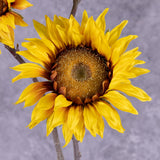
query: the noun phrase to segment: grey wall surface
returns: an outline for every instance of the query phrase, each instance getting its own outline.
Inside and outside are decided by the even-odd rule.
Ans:
[[[79,22],[81,22],[82,13],[85,8],[90,16],[93,15],[95,19],[105,8],[109,7],[110,10],[106,17],[107,23],[107,28],[112,28],[123,20],[128,18],[129,22],[122,35],[123,36],[130,34],[135,34],[140,37],[132,42],[129,48],[139,46],[139,50],[144,53],[139,58],[146,61],[146,64],[142,66],[150,69],[151,73],[141,76],[133,81],[134,84],[142,88],[154,99],[150,102],[143,103],[134,98],[129,98],[135,107],[139,112],[138,116],[119,111],[123,125],[126,130],[124,134],[121,134],[110,128],[106,125],[103,140],[98,136],[95,138],[90,135],[87,130],[83,143],[79,143],[82,156],[82,160],[160,160],[160,26],[160,0],[81,0],[76,17]],[[30,107],[23,109],[23,103],[16,106],[13,104],[18,98],[24,88],[31,83],[31,79],[21,80],[13,84],[12,85],[11,80],[17,73],[8,68],[18,64],[14,58],[4,49],[3,45],[0,44],[0,48],[2,49],[2,55],[0,55],[0,160],[56,160],[56,154],[53,142],[52,135],[46,138],[46,130],[45,121],[39,124],[38,126],[31,130],[24,128],[28,125],[33,107]],[[15,42],[20,44],[24,38],[38,37],[38,36],[33,27],[32,18],[42,23],[45,23],[44,15],[48,15],[51,19],[55,13],[58,16],[68,17],[72,6],[72,0],[30,0],[30,2],[34,4],[34,6],[25,10],[20,12],[24,17],[25,21],[29,24],[29,28],[16,27],[15,34]],[[73,160],[73,154],[72,141],[68,146],[63,149],[64,155],[66,160]],[[58,129],[62,146],[64,143],[61,128]]]

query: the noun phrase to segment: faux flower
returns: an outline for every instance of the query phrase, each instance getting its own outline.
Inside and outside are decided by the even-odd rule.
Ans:
[[[23,20],[22,16],[12,10],[12,8],[15,9],[22,10],[33,5],[26,0],[0,0],[0,42],[1,42],[6,45],[11,46],[9,47],[14,48],[14,33],[15,25],[19,25],[25,27],[23,26],[27,26],[27,25]]]
[[[21,64],[12,68],[13,69],[21,73],[11,80],[14,82],[21,79],[28,78],[41,77],[45,79],[45,81],[32,83],[23,91],[16,104],[24,102],[24,107],[32,106],[37,103],[33,110],[30,124],[27,126],[31,129],[40,123],[41,121],[46,120],[47,136],[52,132],[55,127],[62,126],[62,130],[65,141],[65,146],[69,143],[73,135],[75,136],[77,140],[82,142],[85,134],[85,129],[89,130],[92,136],[98,135],[103,139],[104,125],[104,118],[110,127],[121,133],[124,132],[120,117],[116,109],[133,114],[138,114],[137,110],[133,107],[131,103],[124,95],[125,94],[136,98],[142,101],[149,101],[152,99],[143,90],[131,84],[130,80],[150,71],[147,69],[137,67],[137,65],[145,63],[144,61],[135,59],[142,53],[136,48],[126,51],[128,46],[131,41],[138,37],[135,35],[131,35],[121,38],[120,37],[121,32],[127,23],[127,20],[124,21],[110,31],[105,32],[106,29],[105,16],[109,9],[105,9],[95,21],[92,16],[89,18],[85,10],[83,14],[81,25],[77,22],[75,18],[71,15],[69,19],[55,16],[53,21],[46,15],[46,26],[34,20],[34,26],[40,37],[40,39],[36,38],[27,38],[27,42],[23,42],[22,46],[28,49],[17,53],[34,63],[29,63]]]

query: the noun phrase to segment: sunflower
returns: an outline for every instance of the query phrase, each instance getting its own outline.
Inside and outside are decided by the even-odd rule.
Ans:
[[[27,25],[23,20],[22,16],[12,10],[12,8],[22,10],[33,5],[26,0],[0,0],[0,42],[1,42],[11,47],[12,48],[14,48],[14,33],[13,29],[15,29],[15,25],[19,25],[25,27],[23,26],[27,26]]]
[[[88,129],[92,136],[96,136],[97,133],[103,139],[104,125],[104,118],[110,127],[121,133],[124,132],[120,117],[115,108],[127,112],[138,115],[137,110],[133,107],[131,103],[122,93],[135,97],[142,101],[149,101],[152,99],[143,90],[132,85],[130,79],[134,78],[141,75],[149,72],[149,69],[139,68],[135,65],[146,63],[144,61],[135,59],[142,53],[136,48],[126,51],[127,48],[130,42],[138,36],[134,35],[130,35],[126,37],[119,38],[122,30],[127,23],[127,20],[124,21],[110,31],[105,32],[106,27],[105,16],[108,11],[107,7],[99,16],[95,21],[92,17],[88,17],[86,10],[83,14],[81,26],[71,14],[69,19],[58,17],[55,14],[53,21],[47,16],[45,17],[46,21],[46,26],[34,20],[34,26],[40,37],[40,39],[36,38],[30,38],[24,39],[30,42],[23,42],[22,46],[28,50],[16,52],[21,55],[33,63],[27,63],[18,65],[12,68],[17,71],[22,72],[13,79],[12,82],[25,78],[41,77],[46,79],[45,81],[32,83],[24,90],[16,103],[17,104],[24,102],[24,107],[32,106],[37,103],[33,110],[30,124],[27,126],[31,129],[42,121],[46,119],[47,136],[52,132],[55,127],[62,126],[62,130],[65,141],[65,146],[69,143],[73,135],[75,136],[78,141],[82,142],[85,134],[85,128]]]

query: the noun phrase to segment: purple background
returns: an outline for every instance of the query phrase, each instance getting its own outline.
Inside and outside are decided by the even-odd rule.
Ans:
[[[81,22],[82,13],[85,8],[90,16],[94,15],[94,19],[106,8],[109,6],[110,10],[106,17],[107,23],[107,28],[111,29],[125,19],[130,20],[122,35],[135,34],[140,37],[132,42],[129,47],[130,49],[139,45],[139,50],[144,53],[138,58],[146,61],[146,64],[142,66],[150,69],[151,73],[141,76],[133,81],[134,84],[142,88],[154,99],[150,102],[143,103],[134,98],[129,98],[135,107],[139,112],[138,116],[133,115],[124,112],[118,111],[121,117],[123,126],[126,130],[124,134],[121,134],[106,125],[103,140],[98,136],[94,139],[87,130],[83,143],[79,143],[82,156],[82,160],[160,160],[160,86],[160,51],[160,26],[160,0],[81,0],[76,17],[79,22]],[[56,160],[56,154],[53,142],[52,135],[46,138],[46,130],[45,121],[39,124],[38,126],[31,130],[24,128],[28,125],[33,107],[23,109],[23,104],[15,106],[13,103],[17,100],[22,91],[27,85],[31,83],[31,79],[21,80],[12,84],[11,80],[17,73],[8,68],[18,64],[4,48],[2,44],[0,44],[0,48],[2,49],[2,55],[0,55],[0,160]],[[24,17],[25,21],[29,24],[28,28],[17,27],[15,31],[15,43],[21,43],[25,37],[26,38],[39,37],[33,27],[32,18],[42,23],[45,23],[44,15],[48,15],[51,19],[55,13],[58,16],[68,17],[72,6],[72,0],[31,0],[29,1],[35,5],[32,7],[20,12]],[[73,160],[73,154],[72,141],[63,151],[66,160]],[[58,129],[62,146],[64,143],[61,128]]]

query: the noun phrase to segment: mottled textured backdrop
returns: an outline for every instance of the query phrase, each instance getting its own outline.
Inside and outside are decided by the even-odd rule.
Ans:
[[[144,90],[154,99],[150,102],[143,103],[133,98],[130,99],[135,107],[139,112],[138,116],[119,111],[123,125],[126,130],[124,134],[119,133],[106,125],[104,132],[104,138],[102,139],[98,136],[95,138],[90,135],[87,130],[83,143],[79,143],[82,156],[82,160],[160,160],[160,81],[160,0],[81,0],[76,17],[79,22],[81,22],[82,13],[85,8],[90,16],[93,15],[95,19],[105,8],[109,7],[110,10],[106,17],[107,24],[107,28],[112,28],[123,20],[128,18],[129,22],[122,34],[122,36],[133,34],[139,35],[139,38],[133,41],[129,47],[130,49],[139,45],[139,50],[144,53],[139,57],[147,62],[143,67],[149,68],[151,73],[141,76],[132,82]],[[0,55],[0,160],[56,160],[56,154],[53,142],[52,135],[46,137],[45,121],[30,131],[26,126],[30,122],[30,118],[33,107],[23,109],[23,104],[15,106],[13,103],[17,100],[22,91],[27,85],[31,83],[31,79],[21,80],[12,84],[11,80],[17,73],[8,68],[18,64],[0,43],[0,47],[2,50],[2,55]],[[45,20],[44,16],[47,15],[52,18],[54,14],[61,16],[68,17],[72,6],[72,0],[28,0],[35,5],[21,12],[25,20],[30,26],[26,28],[17,27],[15,31],[15,42],[20,44],[24,38],[38,37],[38,36],[33,27],[32,20],[33,19],[45,24]],[[72,141],[67,147],[63,149],[65,160],[73,160],[73,154]],[[61,128],[59,128],[59,134],[62,145],[64,145],[63,137],[61,132]]]

